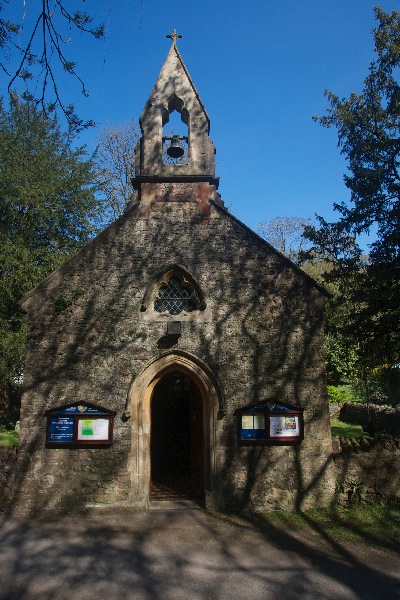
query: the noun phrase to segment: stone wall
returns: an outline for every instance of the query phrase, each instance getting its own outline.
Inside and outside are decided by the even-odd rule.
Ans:
[[[5,512],[10,505],[12,499],[17,457],[17,448],[14,447],[10,448],[6,448],[0,447],[0,513]]]
[[[185,357],[193,366],[191,373],[207,371],[214,388],[218,389],[224,405],[210,404],[205,386],[203,394],[207,416],[206,496],[223,507],[260,509],[320,505],[329,501],[335,483],[330,463],[331,445],[324,361],[323,316],[325,297],[309,278],[215,203],[206,201],[206,190],[203,184],[172,184],[157,198],[156,190],[131,207],[128,212],[43,283],[23,303],[30,319],[21,416],[21,440],[15,502],[15,509],[31,513],[91,503],[146,505],[150,478],[147,444],[149,433],[148,407],[140,404],[147,390],[134,387],[150,364],[165,357]],[[95,403],[116,412],[113,447],[99,450],[46,449],[46,410],[76,401]],[[304,408],[305,439],[298,447],[242,447],[238,446],[236,409],[268,398]],[[154,312],[152,303],[143,304],[152,281],[167,265],[179,265],[191,274],[203,292],[207,307],[181,317],[182,335],[172,340],[165,334],[170,317]],[[54,309],[60,295],[73,300],[61,313]],[[133,401],[129,418],[126,413],[127,403]]]
[[[400,501],[400,440],[384,433],[378,440],[364,435],[358,440],[341,437],[333,439],[333,461],[335,466],[336,484],[336,502],[345,505],[354,501],[369,503],[384,501]],[[260,464],[260,473],[253,472],[251,476],[260,478],[257,482],[253,482],[251,494],[255,506],[263,510],[292,510],[296,492],[291,474],[286,474],[283,468],[279,471],[277,480],[269,481],[262,477],[262,469]],[[115,478],[106,455],[101,451],[89,452],[92,456],[91,468],[82,469],[86,476],[82,478],[81,484],[83,489],[78,496],[78,507],[83,499],[90,504],[104,504],[107,500],[107,494],[113,493],[118,485],[118,476]],[[6,511],[11,504],[16,465],[17,448],[0,448],[0,512]],[[62,466],[67,472],[79,464],[79,453],[75,451],[58,451],[58,458]],[[236,486],[245,494],[249,474],[238,470],[236,477]],[[43,472],[43,482],[45,486],[53,476],[52,469],[55,466],[50,463],[48,472]],[[77,505],[74,491],[71,487],[68,499],[70,511]],[[269,495],[265,494],[265,487],[268,483],[275,493]],[[285,457],[282,463],[287,464],[288,456],[285,450]],[[227,502],[225,508],[236,508]],[[67,477],[66,486],[70,486],[70,481]]]
[[[344,505],[350,501],[360,501],[370,503],[380,501],[400,501],[400,439],[383,433],[377,440],[371,437],[363,436],[358,440],[343,438],[333,438],[334,462],[336,469],[336,486],[337,500]]]
[[[340,412],[339,416],[342,421],[349,423],[362,425],[365,428],[373,429],[376,431],[388,433],[400,438],[400,410],[394,408],[371,404],[364,404],[351,402],[347,402],[340,406]]]

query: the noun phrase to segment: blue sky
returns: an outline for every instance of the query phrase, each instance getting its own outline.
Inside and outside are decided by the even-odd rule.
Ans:
[[[75,0],[70,5],[81,6],[98,21],[107,24],[105,41],[90,40],[85,36],[73,34],[66,53],[78,63],[77,67],[91,95],[87,98],[81,96],[78,85],[65,75],[59,88],[65,100],[74,103],[81,118],[95,120],[100,126],[109,123],[123,123],[132,117],[138,119],[172,42],[164,36],[175,28],[183,37],[177,45],[211,119],[211,135],[217,150],[216,160],[222,198],[237,217],[255,230],[258,223],[280,216],[312,217],[316,212],[329,220],[336,217],[332,209],[333,202],[348,201],[349,195],[343,183],[345,162],[338,149],[336,131],[325,129],[313,122],[312,115],[323,115],[328,105],[323,95],[325,87],[341,96],[360,90],[374,52],[371,30],[375,23],[372,9],[377,3],[369,0],[248,0],[162,0],[87,0],[84,4]],[[29,31],[30,19],[38,2],[34,0],[13,0],[13,12],[17,21],[26,7],[25,32]],[[97,132],[92,130],[82,134],[81,141],[94,150]],[[400,8],[393,2],[381,1],[380,6],[388,12]]]

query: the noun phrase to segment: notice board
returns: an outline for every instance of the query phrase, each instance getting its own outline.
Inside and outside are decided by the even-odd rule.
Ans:
[[[87,447],[110,446],[113,441],[113,428],[115,412],[95,404],[80,402],[76,402],[46,411],[47,422],[46,439],[46,447]]]
[[[239,445],[258,445],[262,444],[273,445],[289,445],[300,443],[304,438],[304,427],[303,412],[302,408],[287,405],[282,403],[273,403],[264,401],[237,409],[236,413],[238,417],[238,435]]]

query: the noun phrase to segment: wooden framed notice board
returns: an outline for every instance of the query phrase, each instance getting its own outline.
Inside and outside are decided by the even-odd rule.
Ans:
[[[113,429],[114,419],[116,412],[91,403],[78,402],[62,406],[46,411],[47,422],[46,439],[46,447],[106,447],[111,445],[113,441]]]
[[[257,404],[245,406],[236,411],[238,419],[238,439],[240,445],[292,445],[301,442],[304,438],[304,428],[303,411],[301,408],[279,403],[273,405],[269,402],[262,402]]]

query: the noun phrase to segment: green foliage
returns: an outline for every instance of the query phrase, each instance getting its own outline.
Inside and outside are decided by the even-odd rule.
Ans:
[[[103,206],[96,196],[94,165],[82,147],[74,147],[71,134],[62,132],[56,118],[49,119],[31,99],[11,95],[9,111],[0,103],[0,187],[1,193],[0,216],[0,421],[13,421],[16,417],[15,411],[10,410],[10,405],[17,408],[25,344],[26,326],[23,313],[18,303],[19,299],[62,263],[94,234],[102,224]]]
[[[335,331],[331,323],[325,339],[326,343],[327,378],[329,382],[336,384],[347,382],[352,382],[356,378],[358,362],[357,352],[354,346],[349,345],[348,340],[342,335]]]
[[[0,427],[0,447],[17,447],[19,444],[19,437],[18,433],[14,430],[9,430],[4,427]]]
[[[329,402],[333,403],[356,402],[363,402],[364,398],[361,394],[357,386],[353,385],[345,384],[346,385],[333,386],[329,385],[327,386],[328,392],[328,398]]]
[[[361,365],[360,376],[356,378],[352,386],[353,394],[352,401],[377,404],[391,406],[395,406],[399,403],[400,397],[400,370],[397,365],[393,366],[384,364],[373,367],[366,365]]]
[[[328,401],[331,403],[342,403],[353,400],[350,393],[347,389],[343,387],[338,387],[329,385],[327,386],[328,392]]]
[[[394,365],[400,360],[400,305],[399,301],[400,261],[400,91],[399,81],[400,53],[400,13],[394,11],[390,15],[377,6],[374,10],[378,25],[373,31],[375,45],[376,59],[371,65],[361,94],[352,93],[348,98],[341,99],[331,92],[326,92],[330,105],[327,115],[315,118],[325,127],[336,127],[338,134],[338,144],[348,161],[348,172],[344,177],[345,183],[351,192],[351,205],[336,204],[335,208],[341,215],[337,223],[328,223],[319,217],[319,228],[307,228],[306,235],[313,244],[313,251],[333,265],[326,277],[336,285],[337,300],[344,308],[343,317],[338,323],[338,331],[357,351],[363,366],[374,367],[383,363]],[[376,231],[376,240],[371,244],[369,258],[364,259],[356,237],[371,230]]]

